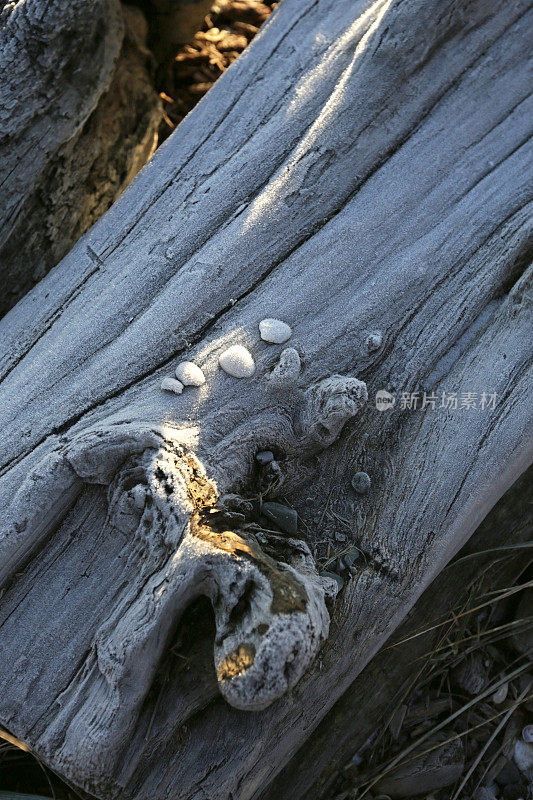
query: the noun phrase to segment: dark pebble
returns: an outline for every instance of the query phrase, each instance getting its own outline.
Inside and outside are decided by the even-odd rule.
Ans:
[[[297,533],[298,520],[298,516],[296,511],[279,503],[273,502],[265,502],[262,506],[262,513],[277,525],[284,532],[292,535]]]
[[[496,783],[502,787],[507,785],[518,784],[521,782],[521,775],[519,770],[513,761],[508,761],[503,767],[495,778]]]
[[[268,464],[274,460],[274,454],[270,451],[261,451],[256,454],[256,459],[260,465],[264,466]]]
[[[361,553],[356,547],[352,547],[343,557],[345,562],[349,567],[353,566],[354,562],[360,557]]]
[[[371,484],[371,480],[369,476],[366,472],[358,472],[353,476],[352,481],[352,485],[355,491],[360,494],[365,494],[369,491]]]
[[[339,590],[343,588],[344,584],[344,580],[341,576],[327,570],[324,570],[319,573],[321,577],[327,577],[335,580],[339,586]]]

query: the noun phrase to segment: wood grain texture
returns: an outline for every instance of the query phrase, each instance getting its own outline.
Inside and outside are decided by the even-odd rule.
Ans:
[[[4,656],[0,672],[0,721],[67,778],[104,798],[161,798],[174,794],[193,800],[258,797],[398,625],[409,609],[531,460],[531,266],[531,104],[525,72],[530,3],[464,2],[285,0],[257,38],[160,150],[119,201],[52,272],[0,323],[2,364],[0,500],[11,528],[0,542],[5,593],[0,603],[0,639]],[[333,625],[316,663],[291,692],[262,712],[238,711],[213,694],[212,673],[203,694],[171,664],[169,680],[160,677],[180,621],[143,603],[147,575],[132,556],[135,543],[109,522],[107,491],[125,458],[144,453],[155,435],[169,455],[190,452],[224,492],[252,493],[254,453],[270,445],[283,454],[283,493],[301,513],[303,537],[313,551],[343,518],[345,535],[367,556],[330,611]],[[117,692],[130,691],[127,709],[105,703],[110,662],[97,664],[102,632],[128,619],[136,593],[150,621],[150,633]],[[308,427],[309,390],[334,373],[366,381],[371,400],[341,431],[318,427],[332,420],[314,405],[314,424]],[[497,392],[495,409],[377,411],[372,400],[377,391]],[[260,341],[257,322],[270,315],[290,322],[302,361],[302,373],[293,385],[273,388],[267,377],[281,351]],[[160,381],[186,356],[203,366],[207,384],[176,397],[160,391]],[[233,342],[249,345],[257,362],[255,378],[238,382],[217,369],[219,353]],[[372,490],[363,498],[352,493],[350,477],[362,468],[372,476]],[[110,719],[120,733],[100,752],[92,736]],[[368,335],[380,331],[383,345],[370,349]]]

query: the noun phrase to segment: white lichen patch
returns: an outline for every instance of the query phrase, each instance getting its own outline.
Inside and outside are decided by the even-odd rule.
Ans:
[[[183,383],[183,385],[188,386],[199,387],[205,383],[205,377],[203,371],[195,364],[192,362],[186,361],[180,363],[176,369],[176,378]]]
[[[281,344],[287,341],[292,336],[292,329],[286,322],[272,318],[265,318],[259,324],[260,335],[262,339],[267,342],[277,344]]]
[[[255,371],[255,364],[252,356],[248,349],[241,345],[233,345],[223,352],[219,358],[219,365],[226,373],[233,377],[240,378],[251,377]]]
[[[161,383],[161,389],[172,392],[176,394],[181,394],[184,387],[182,382],[171,377],[164,377]]]

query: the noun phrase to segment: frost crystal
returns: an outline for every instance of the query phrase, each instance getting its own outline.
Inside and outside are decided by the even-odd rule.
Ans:
[[[233,345],[222,353],[218,360],[221,367],[225,372],[233,377],[240,378],[251,377],[255,371],[255,364],[251,354],[243,345]]]
[[[193,386],[198,387],[205,383],[205,377],[203,371],[195,363],[186,361],[187,362],[181,362],[176,369],[176,378],[186,386]]]
[[[270,343],[281,344],[287,341],[292,336],[292,329],[287,323],[273,318],[268,318],[263,320],[259,324],[260,334],[262,339]]]

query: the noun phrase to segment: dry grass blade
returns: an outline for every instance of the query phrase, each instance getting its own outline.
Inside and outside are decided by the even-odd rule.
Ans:
[[[23,742],[6,731],[0,728],[0,738],[4,740],[11,745],[25,752],[29,752],[29,747]]]
[[[525,589],[533,587],[533,580],[510,588],[502,592],[499,590],[492,592],[483,593],[482,597],[488,597],[492,594],[496,595],[489,600],[455,614],[452,611],[450,616],[444,620],[428,627],[421,629],[414,633],[400,639],[383,648],[383,650],[388,650],[413,640],[431,632],[449,623],[456,623],[459,619],[469,616],[522,591]]]
[[[504,545],[494,548],[490,548],[463,556],[456,560],[452,561],[447,565],[446,569],[484,555],[491,555],[496,553],[509,551],[510,552],[523,549],[533,549],[533,541],[527,541],[508,545]]]
[[[511,709],[505,709],[475,725],[471,726],[460,733],[453,735],[422,751],[418,751],[410,757],[405,759],[401,762],[401,766],[441,748],[445,745],[462,738],[468,735],[474,731],[484,727],[503,716],[505,717],[504,721],[522,704],[529,701],[532,696],[526,696],[527,691],[529,691],[530,687],[529,685],[526,690],[517,701],[516,700]],[[428,732],[430,736],[436,731],[435,727]],[[449,799],[454,800],[454,798]]]
[[[425,663],[420,668],[414,676],[409,682],[407,686],[401,693],[395,704],[389,717],[383,726],[374,743],[374,752],[382,739],[394,716],[398,708],[404,701],[417,684],[425,670],[429,671],[426,680],[433,674],[434,668],[430,663],[432,651],[426,657]],[[449,628],[443,633],[436,646],[437,648],[448,636],[457,618],[453,617],[448,620]]]
[[[371,780],[360,796],[362,798],[368,794],[373,786],[382,778],[398,765],[406,760],[408,756],[412,753],[429,738],[439,731],[443,729],[461,715],[481,701],[494,693],[503,683],[511,681],[528,670],[531,666],[529,661],[511,672],[506,674],[456,711],[449,715],[442,721],[423,734],[410,745],[403,750],[387,764],[377,776]]]
[[[462,653],[463,657],[469,653],[477,649],[480,645],[485,645],[499,641],[517,633],[522,633],[529,630],[533,627],[533,616],[511,621],[503,625],[490,628],[468,636],[462,636],[458,641],[463,645],[468,642],[475,642],[475,645]],[[440,652],[452,652],[453,648],[457,645],[457,641],[451,643],[438,646],[419,657],[415,661],[427,657],[432,657]]]
[[[504,600],[505,598],[529,588],[533,588],[533,579],[522,584],[519,584],[507,590],[502,597]],[[484,593],[479,597],[493,597],[499,593],[499,590],[492,590]],[[497,602],[499,598],[496,596],[495,601]]]

